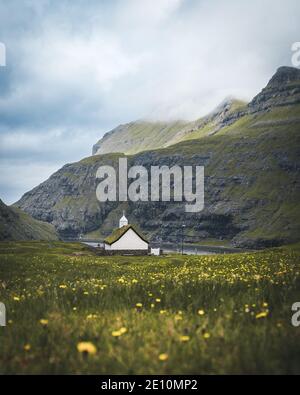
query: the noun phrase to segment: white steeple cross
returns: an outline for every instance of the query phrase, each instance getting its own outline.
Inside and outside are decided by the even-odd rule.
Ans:
[[[126,217],[125,216],[125,212],[123,209],[123,215],[119,221],[119,228],[123,228],[121,227],[128,225],[128,221]]]

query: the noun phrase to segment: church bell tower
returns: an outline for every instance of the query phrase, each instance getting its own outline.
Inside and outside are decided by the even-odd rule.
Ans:
[[[125,212],[123,209],[123,216],[120,218],[119,223],[119,228],[123,228],[121,227],[128,225],[128,221],[126,217],[125,216]]]

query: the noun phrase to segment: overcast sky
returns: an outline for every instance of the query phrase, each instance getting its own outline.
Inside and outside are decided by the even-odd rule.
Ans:
[[[76,161],[91,154],[92,145],[107,131],[122,123],[142,118],[159,119],[195,119],[211,110],[228,95],[249,101],[267,82],[280,65],[291,65],[291,44],[300,40],[300,0],[158,0],[0,0],[0,41],[6,45],[7,66],[0,68],[0,198],[9,205],[20,198],[22,194],[46,179],[65,163]]]

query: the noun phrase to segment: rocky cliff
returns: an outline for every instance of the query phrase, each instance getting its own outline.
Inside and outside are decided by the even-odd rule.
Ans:
[[[260,247],[298,241],[300,232],[300,186],[299,182],[300,156],[300,106],[298,99],[299,70],[281,67],[260,94],[254,98],[248,106],[241,104],[234,106],[225,104],[217,111],[193,124],[193,129],[188,124],[181,134],[181,141],[164,148],[136,153],[128,157],[129,165],[140,164],[148,168],[152,165],[205,165],[205,207],[202,212],[195,214],[185,213],[184,203],[147,202],[127,203],[99,203],[96,198],[95,190],[97,185],[96,172],[100,165],[111,165],[117,168],[119,154],[115,153],[96,155],[65,166],[40,185],[24,195],[16,205],[38,219],[51,222],[63,237],[75,237],[82,233],[94,237],[101,237],[110,233],[117,225],[122,209],[126,209],[130,222],[138,224],[151,240],[177,242],[181,237],[181,224],[185,224],[185,241],[196,242],[208,238],[229,239],[235,246]]]
[[[280,67],[275,74],[271,79],[266,87],[249,103],[248,108],[251,113],[258,112],[263,110],[267,110],[271,108],[289,105],[293,105],[300,104],[300,69],[295,68],[291,67]]]

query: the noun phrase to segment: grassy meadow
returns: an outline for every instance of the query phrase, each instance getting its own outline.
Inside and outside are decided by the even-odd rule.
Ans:
[[[300,247],[280,248],[253,253],[201,256],[125,257],[96,257],[89,248],[77,243],[49,242],[1,242],[0,247],[0,301],[5,303],[7,311],[7,327],[0,327],[0,374],[19,373],[171,374],[256,373],[300,374],[300,327],[296,328],[291,325],[291,305],[300,299]]]

